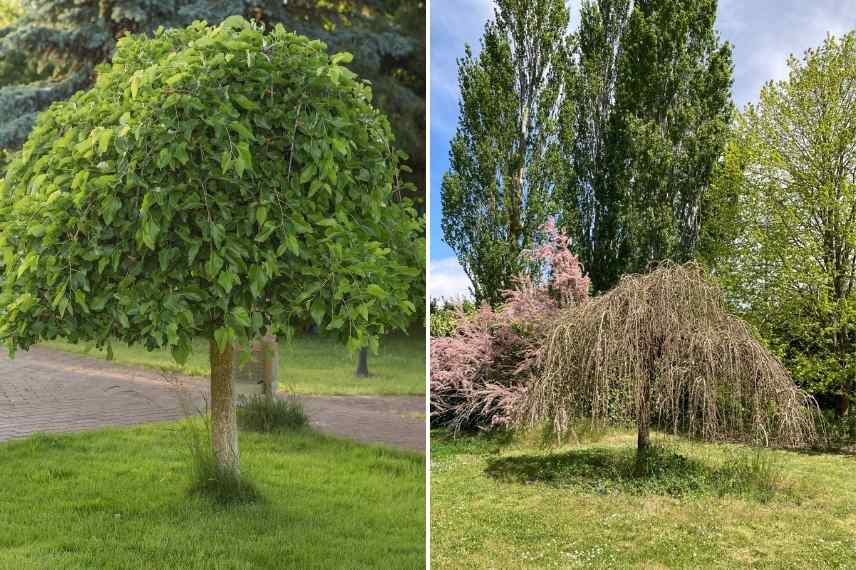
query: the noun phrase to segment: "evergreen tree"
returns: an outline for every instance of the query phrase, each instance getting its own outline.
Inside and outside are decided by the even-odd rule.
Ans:
[[[522,269],[521,251],[529,246],[537,230],[546,220],[555,189],[562,177],[558,131],[558,115],[563,97],[566,65],[568,13],[562,0],[497,0],[495,19],[486,24],[480,53],[476,58],[469,46],[458,63],[460,92],[459,125],[450,150],[450,169],[442,181],[443,237],[454,251],[472,283],[475,300],[495,305],[502,301],[502,290],[512,289],[512,280]]]
[[[651,263],[663,260],[684,261],[694,256],[698,245],[702,199],[711,179],[713,167],[724,149],[731,109],[730,94],[732,66],[730,45],[721,43],[715,31],[716,0],[695,0],[688,2],[673,0],[603,0],[583,5],[579,52],[574,62],[573,124],[581,132],[571,145],[570,158],[574,174],[563,203],[567,226],[576,225],[583,259],[599,291],[613,286],[622,274],[644,271]]]

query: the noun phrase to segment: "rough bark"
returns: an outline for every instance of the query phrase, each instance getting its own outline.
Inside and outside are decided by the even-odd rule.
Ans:
[[[233,373],[233,360],[236,356],[232,344],[227,344],[221,353],[218,348],[217,343],[212,339],[210,343],[210,356],[211,374],[210,378],[211,410],[211,436],[213,452],[218,463],[221,467],[234,471],[237,476],[240,472],[237,421]]]
[[[369,376],[368,365],[368,350],[365,346],[359,350],[358,357],[358,364],[356,372],[356,376],[360,378],[365,378]]]

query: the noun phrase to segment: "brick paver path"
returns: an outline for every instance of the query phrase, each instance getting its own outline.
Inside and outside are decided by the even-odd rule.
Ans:
[[[151,370],[120,365],[93,357],[71,354],[35,346],[28,352],[18,352],[13,360],[0,350],[0,441],[39,432],[70,432],[109,426],[130,425],[153,421],[177,419],[200,408],[209,392],[206,379],[165,374]],[[301,399],[313,425],[321,431],[365,442],[386,444],[425,452],[424,398],[415,396],[306,396]]]

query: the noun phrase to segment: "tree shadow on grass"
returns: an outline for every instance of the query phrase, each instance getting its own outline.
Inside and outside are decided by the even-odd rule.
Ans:
[[[489,459],[485,474],[498,481],[521,484],[543,484],[558,488],[566,488],[583,493],[606,495],[626,494],[641,495],[661,495],[677,497],[697,495],[736,495],[767,502],[780,488],[780,466],[771,462],[768,456],[757,455],[752,451],[744,453],[716,468],[696,459],[689,458],[666,447],[657,446],[650,449],[642,460],[638,460],[634,448],[587,448],[564,453],[504,457]]]

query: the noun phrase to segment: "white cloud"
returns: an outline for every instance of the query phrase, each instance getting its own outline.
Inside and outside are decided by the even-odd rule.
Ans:
[[[430,298],[435,299],[443,298],[450,299],[471,298],[470,289],[471,284],[469,279],[464,272],[457,259],[453,257],[447,257],[431,261],[430,266]]]
[[[806,49],[820,45],[829,32],[840,37],[856,24],[856,2],[841,2],[837,0],[816,0],[809,2],[798,0],[757,0],[750,2],[739,0],[720,0],[717,21],[717,26],[723,38],[728,40],[734,45],[734,98],[740,108],[748,101],[757,100],[762,85],[770,80],[776,81],[786,79],[789,71],[786,62],[790,54],[801,57]]]

